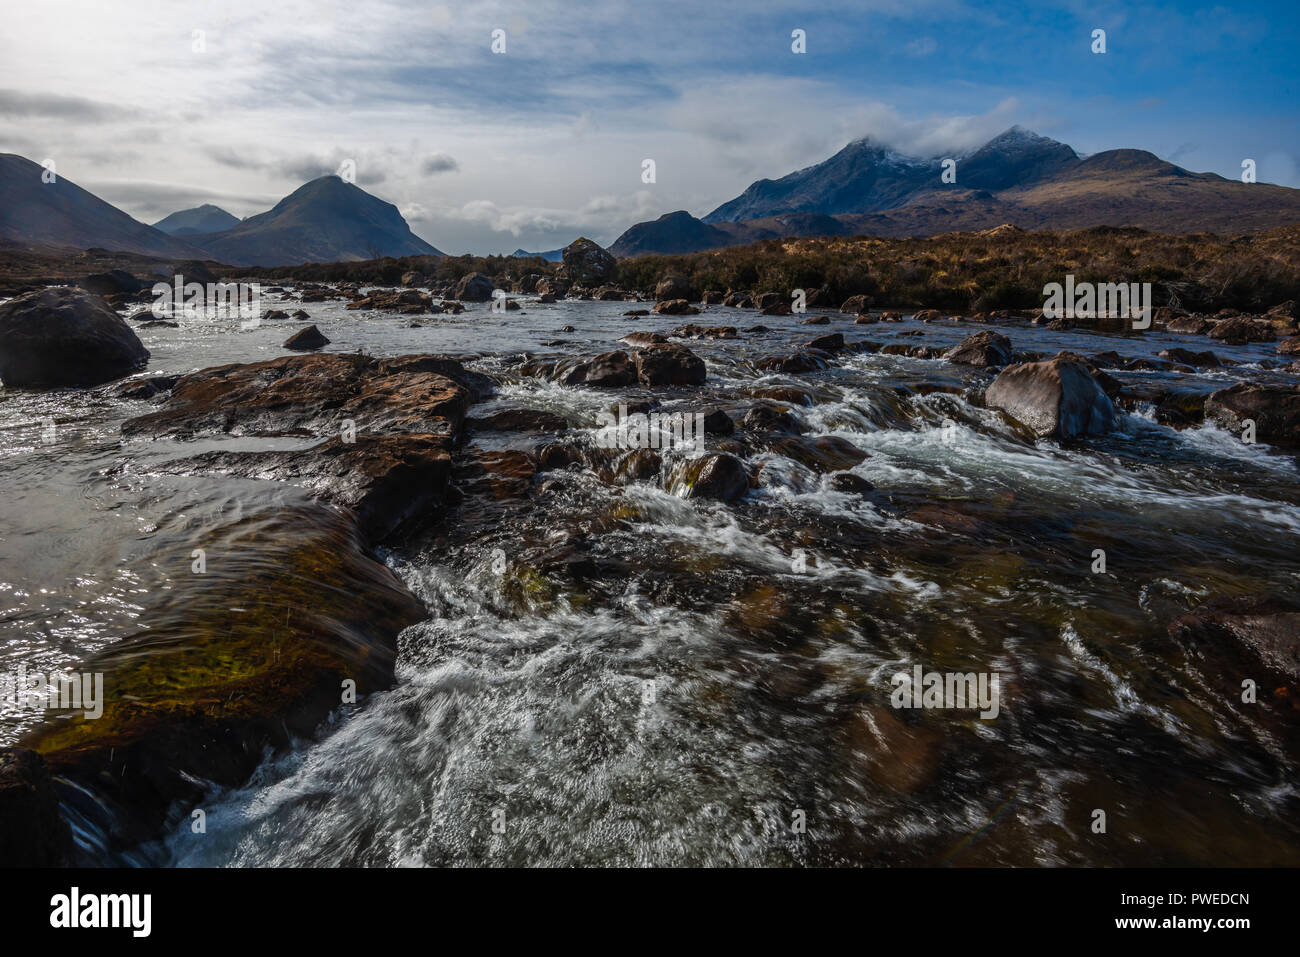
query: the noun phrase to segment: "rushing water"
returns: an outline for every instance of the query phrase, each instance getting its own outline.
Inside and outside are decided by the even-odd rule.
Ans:
[[[752,360],[828,331],[884,342],[949,346],[982,327],[948,322],[816,327],[716,306],[696,318],[621,317],[634,303],[561,302],[498,315],[479,305],[458,316],[399,317],[350,312],[337,301],[305,306],[336,351],[465,353],[500,383],[498,396],[472,414],[518,405],[562,413],[580,437],[612,403],[652,393],[574,389],[519,374],[517,361],[608,350],[629,330],[665,331],[684,322],[771,328],[736,340],[687,342],[710,366],[704,388],[658,391],[668,410],[745,409],[757,388],[798,387],[814,402],[792,407],[810,435],[838,435],[870,454],[853,471],[877,487],[868,496],[832,491],[827,478],[770,451],[755,456],[761,486],[735,505],[687,501],[665,491],[665,480],[613,484],[582,468],[554,474],[526,500],[471,498],[422,538],[383,555],[432,613],[402,635],[397,682],[289,753],[270,758],[246,788],[210,795],[205,835],[181,828],[152,857],[179,865],[930,864],[1300,864],[1297,722],[1246,705],[1210,659],[1191,656],[1166,635],[1171,617],[1219,593],[1300,589],[1300,480],[1295,459],[1207,425],[1176,432],[1139,407],[1112,435],[1071,446],[1027,441],[997,415],[967,401],[988,377],[936,360],[856,353],[828,370],[792,376],[756,373]],[[178,586],[200,529],[276,511],[299,493],[267,482],[158,476],[150,467],[197,447],[118,435],[120,422],[150,407],[95,391],[0,392],[0,667],[66,667],[133,629],[156,596]],[[296,323],[185,322],[182,329],[143,329],[153,375],[273,357]],[[985,722],[970,711],[900,711],[889,706],[890,676],[919,664],[926,670],[999,673],[1000,714]],[[1018,349],[1151,356],[1168,346],[1207,347],[1180,335],[1107,336],[998,324]],[[1220,388],[1239,378],[1287,378],[1258,367],[1271,346],[1216,348],[1246,365],[1178,379],[1196,389]],[[546,436],[483,432],[472,445],[531,448]],[[1,714],[0,744],[15,739],[31,716]],[[248,581],[257,560],[233,557],[221,573]],[[1170,372],[1115,372],[1123,382],[1167,380]],[[200,447],[249,447],[250,440],[220,436]],[[1094,809],[1107,811],[1107,833],[1092,833]],[[1106,551],[1106,572],[1093,573],[1094,549]]]

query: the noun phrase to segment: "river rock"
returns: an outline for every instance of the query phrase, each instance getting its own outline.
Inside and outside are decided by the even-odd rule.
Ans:
[[[1115,426],[1115,415],[1112,403],[1084,363],[1073,358],[1057,357],[1043,362],[1026,363],[1005,368],[988,388],[985,398],[986,406],[1003,410],[1038,436],[1068,439],[1107,432]]]
[[[481,431],[513,431],[542,432],[565,431],[569,425],[564,417],[555,413],[543,410],[517,408],[500,410],[480,417],[473,417],[467,420],[466,424],[469,428]]]
[[[1008,338],[992,330],[984,330],[968,337],[955,347],[945,352],[943,358],[952,363],[978,367],[1005,366],[1012,361],[1012,344]]]
[[[1225,651],[1224,644],[1238,643],[1251,650],[1268,666],[1294,680],[1300,678],[1300,604],[1271,593],[1216,597],[1174,620],[1169,627],[1169,633],[1182,643],[1212,658]]]
[[[692,305],[684,298],[657,302],[653,308],[654,312],[661,315],[695,315],[700,313],[700,309]]]
[[[1300,356],[1300,335],[1296,335],[1280,340],[1277,345],[1277,353],[1289,356]]]
[[[668,342],[668,337],[660,333],[650,332],[634,332],[621,337],[619,341],[634,346],[647,346],[649,345]]]
[[[777,355],[760,358],[755,365],[759,370],[793,374],[815,371],[826,368],[828,364],[824,359],[807,352],[799,352],[791,355]]]
[[[638,378],[644,384],[650,386],[679,385],[698,385],[705,381],[707,374],[705,362],[681,344],[669,343],[659,343],[647,346],[636,353],[636,365]]]
[[[186,436],[206,432],[252,434],[297,434],[338,435],[349,420],[357,431],[453,434],[459,430],[472,397],[470,389],[444,374],[458,368],[460,377],[474,381],[454,360],[435,356],[406,356],[382,359],[359,355],[334,353],[283,357],[258,363],[217,366],[179,378],[165,404],[157,411],[124,422],[123,435]]]
[[[586,385],[600,387],[622,387],[634,384],[637,380],[637,369],[627,352],[620,350],[602,354],[580,363],[569,372],[564,380],[566,385]]]
[[[672,485],[672,491],[687,498],[712,499],[722,501],[732,501],[747,493],[749,486],[749,479],[743,463],[730,453],[712,453],[685,463]]]
[[[318,330],[317,326],[313,324],[302,329],[290,336],[283,344],[283,348],[299,351],[308,351],[322,348],[331,342]]]
[[[1242,344],[1273,341],[1276,337],[1274,332],[1271,328],[1246,317],[1239,316],[1222,320],[1207,331],[1209,338],[1231,344]]]
[[[774,450],[818,472],[826,473],[850,469],[867,458],[867,454],[847,440],[836,436],[791,436],[778,440],[773,446]]]
[[[129,325],[98,296],[72,287],[54,287],[18,297],[0,306],[0,382],[9,387],[91,386],[117,379],[143,368],[151,356]]]
[[[844,341],[842,333],[835,333],[816,337],[807,344],[808,348],[831,352],[836,352],[841,351],[844,347]]]
[[[1263,441],[1300,445],[1300,386],[1268,385],[1240,382],[1229,388],[1212,393],[1205,401],[1205,415],[1230,431],[1240,432],[1246,419],[1255,421],[1255,436]]]
[[[1159,356],[1168,360],[1199,368],[1212,368],[1221,366],[1220,359],[1211,351],[1195,352],[1177,347],[1160,351]]]
[[[417,519],[426,520],[445,502],[452,464],[448,450],[453,437],[423,433],[386,432],[378,434],[361,432],[346,440],[340,435],[307,449],[291,451],[214,451],[167,463],[163,470],[184,474],[217,474],[280,481],[305,487],[313,497],[352,510],[362,535],[371,543],[382,543]]]
[[[735,430],[735,423],[725,410],[719,409],[714,409],[705,414],[703,422],[705,435],[720,436],[731,435]]]

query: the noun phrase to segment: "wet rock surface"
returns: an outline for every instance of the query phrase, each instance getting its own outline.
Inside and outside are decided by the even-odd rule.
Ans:
[[[1110,400],[1083,363],[1075,359],[1058,357],[1045,362],[1027,363],[1005,369],[988,388],[984,400],[989,407],[1003,410],[1038,436],[1068,439],[1105,433],[1114,427],[1114,411]]]
[[[206,432],[339,434],[346,422],[363,431],[389,430],[449,434],[458,430],[470,403],[470,391],[433,368],[448,368],[433,357],[412,356],[380,359],[356,355],[322,354],[275,359],[259,363],[223,366],[180,377],[161,409],[123,423],[124,435],[183,436]]]
[[[71,287],[53,287],[19,297],[0,305],[0,382],[9,387],[91,386],[117,379],[143,368],[151,356],[134,331],[99,296]]]

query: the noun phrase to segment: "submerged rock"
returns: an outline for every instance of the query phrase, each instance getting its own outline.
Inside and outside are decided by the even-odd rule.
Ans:
[[[294,739],[310,736],[355,688],[357,698],[391,685],[398,633],[425,617],[425,610],[387,567],[369,556],[353,524],[340,514],[316,505],[295,505],[216,527],[209,536],[206,574],[183,574],[141,617],[148,627],[108,647],[78,667],[86,673],[104,673],[102,716],[91,720],[78,711],[41,725],[21,742],[41,754],[52,773],[94,796],[80,807],[107,837],[112,852],[157,838],[175,808],[187,809],[215,787],[241,786],[263,761],[267,750],[288,748]],[[188,566],[189,553],[176,557]]]
[[[851,494],[867,494],[875,489],[874,485],[857,475],[850,472],[841,471],[833,474],[829,480],[829,487],[835,491]]]
[[[469,390],[443,372],[475,381],[458,363],[445,357],[415,355],[384,359],[352,354],[318,354],[282,357],[259,363],[219,366],[180,377],[160,410],[124,422],[123,435],[185,436],[205,432],[341,434],[349,422],[356,431],[395,431],[449,435],[459,430],[472,396]]]
[[[1110,399],[1083,362],[1075,358],[1059,356],[1043,362],[1025,363],[1004,369],[986,391],[985,402],[989,407],[1003,410],[1038,436],[1065,439],[1105,433],[1115,426],[1115,413]]]
[[[807,352],[800,352],[790,355],[779,355],[763,357],[754,364],[756,368],[763,371],[773,371],[788,374],[795,374],[815,371],[826,368],[828,364],[825,360]]]
[[[54,287],[21,296],[0,306],[0,383],[10,387],[92,386],[120,378],[145,367],[151,355],[128,324],[98,296],[72,287]]]
[[[620,338],[620,342],[635,346],[645,346],[660,343],[664,343],[668,342],[668,338],[664,335],[660,333],[648,332],[634,332]]]
[[[316,498],[351,510],[363,535],[371,542],[383,542],[414,519],[427,519],[445,502],[451,467],[447,435],[398,433],[376,434],[360,433],[349,441],[337,436],[308,449],[292,451],[216,451],[168,463],[167,470],[184,474],[213,473],[286,482],[304,487]]]
[[[818,472],[825,473],[850,469],[867,458],[867,454],[847,440],[836,436],[809,437],[805,436],[792,436],[778,440],[773,446],[774,450]]]
[[[467,419],[466,425],[471,429],[493,431],[565,431],[568,427],[568,423],[563,416],[543,410],[527,409],[505,409],[484,416]]]
[[[1292,679],[1300,679],[1300,604],[1270,593],[1216,597],[1174,620],[1168,628],[1171,636],[1211,658],[1230,650],[1224,644],[1237,643],[1251,650],[1268,666]]]

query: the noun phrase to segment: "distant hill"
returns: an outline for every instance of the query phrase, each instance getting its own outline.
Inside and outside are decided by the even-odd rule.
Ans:
[[[42,165],[15,154],[0,154],[0,239],[9,240],[26,248],[70,247],[79,249],[98,248],[176,259],[208,259],[207,253],[196,246],[142,223],[60,175],[48,183],[42,180]]]
[[[562,261],[563,248],[542,252],[528,252],[521,248],[514,251],[511,256],[517,258],[524,258],[539,257],[549,262],[557,262]]]
[[[1116,149],[1081,158],[1070,146],[1015,126],[972,152],[956,156],[956,183],[942,183],[942,157],[926,159],[904,155],[868,139],[853,142],[825,161],[775,180],[758,180],[740,195],[698,220],[681,211],[628,229],[610,248],[617,256],[693,252],[773,238],[864,234],[891,237],[935,235],[955,231],[977,231],[1008,223],[1026,229],[1072,230],[1097,226],[1131,226],[1171,233],[1213,232],[1242,234],[1300,222],[1300,190],[1263,183],[1246,184],[1213,174],[1190,172],[1142,150]],[[721,243],[718,230],[731,238]]]
[[[684,251],[701,251],[735,244],[735,237],[726,231],[707,224],[683,210],[665,214],[655,221],[634,225],[622,234],[610,248],[612,254],[620,258],[655,253],[674,253]]]
[[[173,236],[184,236],[210,234],[230,229],[241,222],[238,218],[217,206],[210,204],[205,204],[194,208],[178,211],[153,224],[154,228]]]
[[[217,259],[235,265],[275,266],[312,262],[358,261],[388,256],[443,255],[440,251],[414,234],[396,207],[335,176],[329,175],[312,180],[290,194],[267,212],[249,217],[230,229],[201,237],[202,245]]]

